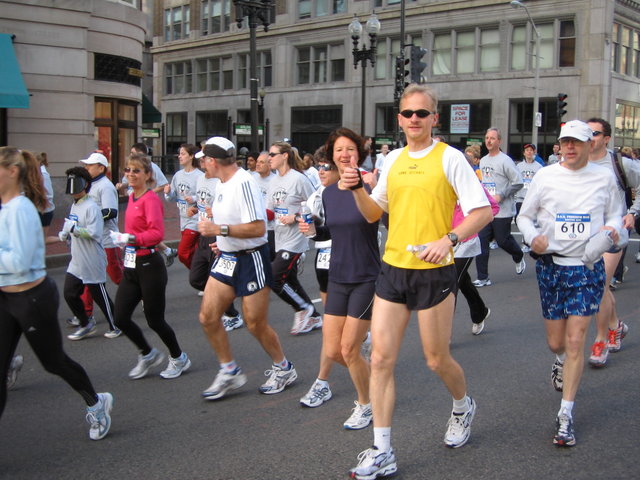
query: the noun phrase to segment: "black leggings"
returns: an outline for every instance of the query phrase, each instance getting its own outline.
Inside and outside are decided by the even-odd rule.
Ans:
[[[55,282],[47,276],[40,284],[24,292],[16,293],[0,292],[0,370],[3,374],[0,380],[0,417],[4,409],[7,395],[6,377],[20,337],[24,334],[32,349],[47,372],[60,376],[83,397],[87,405],[92,406],[98,401],[97,395],[83,367],[67,356],[63,349],[62,337],[58,321],[59,294]]]
[[[106,290],[106,283],[92,284],[84,284],[82,280],[72,274],[67,272],[65,277],[64,294],[64,298],[72,312],[78,319],[82,328],[88,324],[88,319],[81,296],[84,290],[85,285],[89,290],[92,297],[98,305],[108,322],[111,330],[115,329],[113,313],[114,311],[114,305]]]
[[[474,257],[470,257],[466,258],[455,258],[454,261],[457,273],[458,290],[463,294],[467,301],[469,307],[471,319],[473,323],[481,323],[488,313],[488,310],[476,287],[472,283],[471,278],[468,272],[469,267],[473,261]]]
[[[292,252],[281,250],[276,253],[276,257],[272,264],[272,269],[274,280],[273,290],[280,298],[291,306],[296,311],[300,311],[304,309],[307,304],[313,305],[312,301],[300,283],[297,276],[298,268],[297,263],[302,253]],[[318,315],[317,314],[314,307],[314,315]]]
[[[207,282],[210,276],[210,272],[212,264],[216,257],[209,245],[216,241],[216,237],[203,237],[199,237],[197,246],[191,261],[191,265],[189,275],[189,282],[192,287],[200,291],[204,291]],[[231,317],[236,317],[239,313],[232,302],[229,307],[224,314]]]
[[[174,331],[165,320],[165,291],[168,279],[164,261],[159,252],[148,255],[136,257],[136,268],[125,268],[122,280],[118,287],[115,304],[115,311],[116,325],[138,348],[143,355],[149,354],[151,348],[141,330],[132,320],[133,313],[140,300],[144,300],[144,313],[148,326],[156,332],[168,349],[173,358],[178,358],[182,353]]]

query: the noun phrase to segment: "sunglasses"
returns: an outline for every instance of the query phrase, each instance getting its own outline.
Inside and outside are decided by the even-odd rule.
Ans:
[[[279,152],[271,152],[267,154],[269,155],[268,156],[272,158],[276,156],[282,154]]]
[[[592,131],[593,138],[594,137],[596,137],[603,134],[603,132],[601,131]]]
[[[404,117],[408,119],[410,119],[414,114],[418,116],[418,118],[422,119],[427,117],[433,113],[425,109],[413,110],[406,109],[398,113]]]
[[[330,164],[319,164],[317,167],[319,171],[330,171],[335,169],[335,166]]]
[[[138,174],[143,170],[136,168],[125,167],[124,170],[125,173],[129,173]]]

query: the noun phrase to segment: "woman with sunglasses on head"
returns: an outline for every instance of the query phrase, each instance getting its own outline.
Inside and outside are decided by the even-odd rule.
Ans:
[[[298,262],[301,256],[308,248],[308,239],[298,230],[297,217],[301,211],[301,203],[307,200],[314,190],[311,182],[301,171],[301,160],[289,143],[276,141],[269,149],[270,168],[278,173],[270,182],[267,198],[267,209],[275,214],[275,242],[276,256],[272,263],[272,268],[274,279],[273,291],[294,309],[295,313],[291,334],[295,335],[309,332],[322,326],[322,318],[316,310],[310,298],[298,280]]]
[[[59,295],[55,282],[46,275],[44,237],[37,208],[41,210],[46,206],[46,198],[37,161],[31,153],[12,147],[0,147],[0,284],[0,370],[3,376],[0,380],[0,417],[4,409],[7,395],[6,377],[17,343],[23,333],[44,368],[50,373],[58,375],[82,396],[87,405],[86,419],[90,424],[90,439],[99,440],[108,434],[111,422],[110,413],[114,400],[110,393],[96,393],[84,369],[65,354],[62,344],[62,337],[58,322]]]
[[[322,194],[322,200],[326,225],[317,227],[317,233],[314,239],[321,240],[332,239],[331,258],[329,265],[327,296],[323,326],[323,355],[347,367],[358,396],[352,414],[344,423],[344,428],[353,430],[365,428],[371,423],[372,415],[369,394],[369,365],[361,353],[361,346],[369,328],[376,282],[381,264],[378,243],[378,221],[369,223],[359,211],[352,192],[339,182],[326,186]],[[366,159],[363,138],[348,128],[340,128],[330,134],[325,145],[328,163],[334,166],[341,177],[346,168],[357,168]],[[304,234],[308,232],[309,225],[300,220],[299,227]],[[323,386],[317,380],[312,389]]]
[[[198,167],[199,160],[195,158],[198,148],[191,144],[181,144],[178,157],[181,169],[175,173],[170,184],[165,185],[164,189],[165,199],[169,201],[176,201],[179,213],[181,237],[178,247],[178,258],[187,268],[191,269],[191,263],[200,235],[197,229],[197,216],[189,215],[190,207],[196,206],[196,192],[198,179],[204,175]]]
[[[174,331],[165,320],[165,292],[168,278],[165,263],[157,248],[164,236],[163,206],[160,198],[150,189],[155,184],[150,159],[142,154],[131,154],[124,170],[132,192],[129,198],[125,216],[125,233],[112,232],[112,237],[117,245],[124,247],[124,274],[116,295],[115,308],[116,326],[139,348],[138,363],[129,373],[130,379],[140,379],[147,375],[149,369],[162,363],[164,356],[161,352],[149,345],[141,330],[132,320],[132,315],[138,303],[142,300],[144,304],[144,314],[150,328],[156,332],[171,353],[167,368],[160,373],[161,377],[168,379],[178,377],[190,367],[191,363],[185,352],[180,348]]]

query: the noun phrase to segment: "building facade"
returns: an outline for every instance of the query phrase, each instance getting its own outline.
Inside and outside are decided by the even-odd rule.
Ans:
[[[542,122],[537,134],[541,156],[550,154],[560,120],[601,116],[615,124],[614,145],[640,146],[640,2],[633,0],[524,0],[536,29],[523,8],[512,8],[508,0],[406,0],[405,43],[426,48],[424,76],[439,96],[440,123],[436,133],[458,148],[482,140],[487,127],[496,126],[503,132],[503,148],[515,158],[520,158],[522,144],[531,142],[536,63],[535,32],[540,34],[539,77],[537,88]],[[267,32],[257,29],[257,72],[264,97],[260,120],[268,129],[267,143],[287,137],[303,151],[311,151],[323,143],[330,130],[343,125],[375,137],[380,143],[392,137],[396,121],[393,109],[396,58],[400,50],[400,0],[301,0],[277,0],[272,10],[272,23]],[[182,142],[196,143],[212,135],[234,134],[233,124],[249,124],[249,31],[245,22],[238,28],[233,0],[155,0],[153,30],[154,96],[162,111],[167,153],[173,153]],[[347,27],[355,15],[364,23],[374,9],[381,23],[375,67],[355,68]],[[360,125],[362,73],[366,75],[365,126]],[[567,94],[567,114],[559,120],[556,106],[558,94]],[[249,145],[249,135],[232,135],[239,145]]]
[[[37,152],[46,152],[50,162],[49,168],[57,194],[55,202],[60,211],[66,211],[63,179],[64,171],[95,150],[102,150],[110,161],[112,174],[116,179],[121,173],[121,165],[130,147],[140,136],[143,68],[142,64],[148,15],[143,12],[139,0],[0,0],[0,33],[13,36],[13,49],[29,98],[25,108],[0,108],[2,144],[15,146]]]

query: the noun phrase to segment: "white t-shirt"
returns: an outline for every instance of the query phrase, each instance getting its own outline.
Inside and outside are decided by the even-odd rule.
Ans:
[[[169,194],[165,194],[165,199],[169,201],[176,201],[180,219],[180,227],[181,231],[188,229],[197,231],[197,216],[188,216],[189,207],[195,205],[195,202],[188,203],[185,198],[190,197],[195,201],[197,180],[205,174],[201,170],[195,169],[189,172],[182,169],[174,174],[171,183],[171,189]]]
[[[118,194],[116,189],[112,182],[106,176],[102,175],[97,180],[93,178],[88,195],[93,199],[100,209],[113,209],[118,210]],[[118,232],[118,217],[104,221],[103,229],[102,244],[103,248],[116,248],[110,236],[110,232]]]
[[[196,185],[196,202],[198,210],[198,213],[196,217],[198,222],[204,220],[208,220],[206,212],[206,207],[212,207],[217,187],[220,183],[219,178],[207,178],[205,174],[198,177]]]
[[[553,257],[554,262],[561,265],[582,265],[581,259],[589,237],[594,235],[605,225],[613,227],[620,232],[622,226],[620,212],[622,207],[619,196],[615,194],[616,190],[616,182],[611,172],[602,167],[590,162],[583,168],[576,171],[563,167],[560,162],[541,169],[534,177],[517,219],[517,224],[527,244],[530,244],[537,235],[546,235],[549,243],[546,253],[558,253],[565,257]]]
[[[261,220],[266,223],[266,211],[262,195],[255,181],[249,172],[239,168],[231,179],[225,182],[221,182],[217,185],[212,210],[214,223],[220,225],[236,225]],[[267,243],[267,233],[265,228],[265,233],[261,237],[247,238],[241,238],[217,236],[217,243],[220,250],[224,252],[232,252],[255,248]]]
[[[251,172],[253,177],[261,191],[266,205],[267,201],[267,197],[269,186],[272,179],[277,175],[270,171],[266,177],[262,177],[258,172]],[[275,220],[268,220],[267,227],[268,230],[274,230],[275,224]]]

